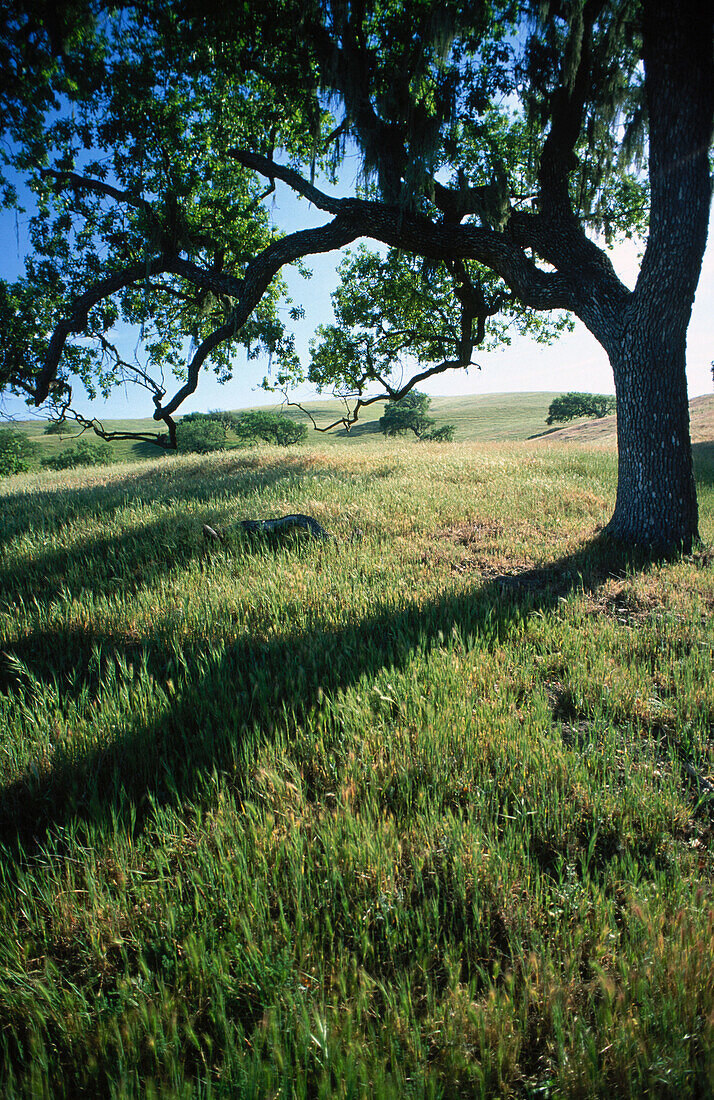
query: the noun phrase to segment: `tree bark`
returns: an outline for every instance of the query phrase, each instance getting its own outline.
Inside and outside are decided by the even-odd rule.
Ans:
[[[692,462],[685,367],[687,329],[706,242],[711,196],[708,156],[714,113],[714,62],[712,9],[698,0],[645,0],[643,7],[643,51],[649,124],[650,231],[637,286],[623,312],[618,338],[608,348],[618,397],[619,480],[615,512],[607,530],[613,536],[660,552],[679,549],[690,550],[698,535],[698,516]]]
[[[616,506],[606,532],[614,538],[657,553],[679,550],[689,552],[698,537],[698,512],[691,451],[687,387],[685,369],[685,331],[663,318],[657,323],[646,316],[633,319],[611,359],[617,395],[617,428],[619,461]]]

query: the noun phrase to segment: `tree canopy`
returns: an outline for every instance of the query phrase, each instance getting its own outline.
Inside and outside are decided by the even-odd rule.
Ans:
[[[452,441],[455,429],[453,425],[445,425],[434,431],[436,420],[428,414],[432,399],[427,395],[412,389],[402,397],[389,403],[379,421],[379,427],[385,436],[407,435],[410,431],[419,439],[438,441]]]
[[[345,400],[349,411],[341,422],[348,426],[356,421],[362,408],[386,397],[399,402],[420,382],[451,369],[479,367],[473,358],[475,347],[486,351],[509,343],[514,330],[545,343],[570,324],[567,314],[545,314],[523,307],[491,270],[467,261],[434,262],[390,248],[384,258],[362,245],[348,253],[338,269],[341,281],[332,296],[335,323],[319,326],[311,345],[311,360],[306,373],[300,364],[297,371],[281,371],[273,380],[273,386],[286,389],[307,379],[320,393],[327,391]],[[379,388],[370,396],[363,396],[375,382]]]
[[[546,423],[550,425],[559,422],[566,422],[577,418],[586,417],[602,418],[616,411],[616,398],[610,395],[603,395],[575,392],[569,392],[554,399],[549,406]]]
[[[695,0],[558,0],[534,5],[465,0],[273,0],[265,5],[74,0],[58,10],[42,1],[11,0],[2,18],[5,199],[12,204],[18,172],[31,183],[37,209],[31,221],[32,253],[23,280],[0,287],[3,331],[0,385],[71,416],[74,383],[102,393],[129,377],[148,390],[164,443],[176,445],[175,415],[207,366],[227,377],[236,345],[272,356],[279,376],[299,373],[280,274],[284,266],[367,237],[426,261],[450,305],[448,365],[467,366],[497,303],[527,311],[571,311],[584,322],[610,355],[618,394],[619,490],[610,533],[635,542],[690,545],[697,528],[684,372],[685,336],[706,239],[711,191],[708,159],[714,111],[713,11]],[[272,224],[266,201],[279,180],[328,216],[323,226],[282,235]],[[604,247],[619,236],[648,233],[641,272],[633,292],[618,279]],[[346,151],[360,153],[361,174],[353,197],[336,198],[329,186]],[[125,363],[111,334],[118,321],[141,327],[143,361]],[[416,332],[415,346],[431,354],[428,339]],[[656,449],[653,438],[676,441]]]

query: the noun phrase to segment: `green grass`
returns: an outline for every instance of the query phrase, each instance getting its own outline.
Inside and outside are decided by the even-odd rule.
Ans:
[[[437,427],[447,423],[456,424],[456,441],[484,441],[523,440],[546,431],[545,421],[550,403],[557,393],[517,393],[451,398],[437,397],[432,400],[431,412]],[[377,425],[384,408],[381,403],[363,410],[357,424],[348,432],[342,428],[327,433],[315,432],[307,413],[276,404],[274,408],[309,426],[311,445],[322,447],[363,444],[381,438]],[[70,445],[75,429],[68,436],[45,435],[45,420],[29,420],[17,425],[42,447],[43,457],[53,455]],[[162,454],[154,444],[127,440],[117,440],[109,443],[116,461],[127,461],[157,457]],[[334,400],[305,402],[305,409],[311,413],[319,427],[325,427],[344,414],[344,405]],[[151,419],[103,420],[104,427],[110,431],[157,432],[162,429]]]
[[[597,534],[614,504],[616,456],[514,443],[427,445],[376,439],[356,449],[335,443],[283,451],[271,449],[6,479],[0,487],[0,721],[4,730],[0,760],[0,1091],[5,1096],[437,1097],[706,1096],[714,1091],[714,946],[710,796],[691,776],[714,773],[713,577],[708,553],[658,565],[624,561]],[[337,536],[333,543],[204,544],[200,526],[307,511]],[[713,485],[707,475],[700,487],[702,537],[714,540]]]

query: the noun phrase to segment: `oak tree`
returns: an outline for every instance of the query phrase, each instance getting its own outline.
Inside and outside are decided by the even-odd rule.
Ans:
[[[685,375],[686,333],[706,240],[711,194],[709,157],[714,113],[713,8],[695,0],[551,0],[531,5],[492,0],[273,0],[265,6],[204,1],[105,3],[101,0],[74,0],[59,12],[41,0],[13,0],[2,17],[0,104],[7,137],[5,199],[11,203],[18,172],[30,180],[37,199],[26,278],[0,288],[3,333],[0,384],[71,415],[73,378],[101,391],[129,375],[150,392],[164,441],[175,446],[175,414],[208,365],[227,376],[235,344],[268,351],[285,374],[297,369],[293,344],[280,309],[282,267],[367,237],[436,265],[451,278],[460,320],[457,364],[467,366],[495,292],[531,311],[568,311],[581,319],[610,356],[617,396],[619,467],[617,500],[608,531],[616,538],[663,549],[690,546],[698,534]],[[324,225],[282,235],[272,226],[265,199],[279,180],[329,216]],[[641,232],[647,241],[634,290],[618,279],[607,251],[614,239]],[[147,355],[143,364],[125,363],[110,333],[118,320],[141,326]],[[360,155],[361,175],[352,197],[336,197],[330,185],[346,151]],[[164,369],[180,375],[173,393]]]
[[[481,368],[473,359],[474,349],[490,350],[509,343],[513,332],[528,334],[540,342],[549,342],[570,323],[567,315],[559,312],[543,314],[522,306],[491,270],[469,261],[430,262],[392,247],[383,257],[361,244],[354,252],[349,252],[338,268],[340,282],[332,296],[335,323],[319,326],[311,345],[311,359],[306,372],[299,363],[297,370],[280,372],[271,379],[270,389],[282,389],[287,395],[291,386],[308,380],[319,393],[327,391],[344,401],[347,410],[338,422],[350,427],[358,418],[363,407],[388,399],[406,408],[405,400],[417,384],[450,369]],[[316,430],[330,431],[334,423]]]
[[[549,406],[546,423],[550,425],[554,423],[565,422],[578,418],[589,417],[600,419],[616,411],[616,399],[610,395],[574,392],[569,392],[554,399]]]
[[[435,424],[435,419],[428,415],[431,401],[428,395],[412,389],[400,399],[390,402],[379,422],[379,427],[385,436],[392,436],[405,435],[411,432],[420,440]]]

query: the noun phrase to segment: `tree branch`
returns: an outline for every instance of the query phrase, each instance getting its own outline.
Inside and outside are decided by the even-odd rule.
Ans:
[[[551,126],[542,150],[539,171],[539,203],[542,214],[579,225],[569,199],[569,176],[578,164],[574,151],[582,129],[585,105],[590,87],[592,59],[591,45],[594,25],[604,5],[604,0],[586,0],[583,9],[575,15],[571,23],[561,68],[560,84],[552,96],[551,107]],[[573,58],[577,58],[575,72],[568,72],[568,66],[573,64]]]
[[[248,319],[277,272],[285,265],[305,255],[330,251],[349,243],[362,234],[348,219],[337,218],[323,227],[291,234],[271,244],[250,263],[240,284],[240,293],[235,295],[238,299],[230,319],[208,336],[198,348],[189,366],[187,381],[165,407],[158,405],[153,417],[158,420],[173,413],[187,397],[196,390],[200,370],[207,358],[218,346],[236,336]],[[212,280],[214,276],[185,261],[172,261],[172,270]]]
[[[411,377],[405,385],[397,388],[389,387],[383,379],[378,379],[385,387],[387,392],[363,398],[357,394],[350,395],[346,394],[340,395],[348,409],[347,415],[335,420],[326,426],[320,427],[309,410],[300,403],[291,401],[286,390],[281,391],[285,399],[285,404],[289,407],[297,408],[310,418],[315,430],[319,432],[328,432],[341,424],[348,432],[357,421],[361,410],[378,402],[391,400],[398,401],[413,389],[419,383],[438,374],[465,366],[457,360],[446,360]],[[356,402],[350,413],[348,402],[356,398]],[[471,363],[467,365],[474,365],[480,370],[480,365]]]
[[[155,401],[158,396],[159,402],[165,394],[165,390],[144,370],[137,364],[129,363],[121,357],[116,346],[106,339],[101,333],[98,338],[103,352],[112,358],[117,368],[133,376],[133,381],[151,392]]]
[[[160,225],[159,219],[151,204],[146,199],[131,192],[120,190],[102,181],[73,172],[46,168],[39,168],[40,176],[51,177],[63,185],[63,189],[69,187],[76,191],[81,190],[89,191],[112,199],[123,204],[129,205],[144,212],[154,225]]]
[[[35,405],[39,405],[48,397],[52,383],[55,378],[64,346],[70,333],[81,333],[87,324],[89,311],[102,300],[119,290],[152,275],[166,271],[166,260],[163,256],[128,266],[99,281],[74,300],[69,316],[58,322],[52,335],[46,356],[44,365],[37,378],[34,390]]]
[[[249,262],[242,279],[204,267],[175,255],[164,255],[128,266],[100,281],[75,300],[68,317],[59,322],[52,336],[43,369],[38,376],[34,396],[37,405],[47,398],[68,336],[85,329],[89,310],[104,298],[131,284],[168,271],[202,288],[236,300],[231,317],[203,341],[189,365],[187,381],[164,407],[161,403],[163,395],[154,394],[155,420],[165,419],[171,431],[170,418],[186,397],[195,392],[201,367],[213,350],[236,335],[251,315],[276,273],[285,265],[307,255],[336,250],[364,235],[432,259],[449,260],[456,258],[478,260],[495,270],[528,307],[574,309],[576,304],[571,283],[559,273],[542,272],[506,235],[487,228],[433,222],[422,215],[408,213],[384,203],[355,199],[332,199],[301,177],[297,172],[258,154],[233,152],[241,164],[286,183],[320,207],[336,214],[332,222],[319,228],[296,232],[273,242]],[[462,292],[472,317],[478,315],[480,304],[473,299],[474,288],[462,283]],[[466,361],[462,350],[459,360],[449,363],[460,367]],[[461,344],[466,350],[467,334],[462,325]],[[438,373],[437,367],[416,380]]]
[[[399,207],[380,202],[351,198],[339,199],[328,196],[291,169],[260,155],[235,149],[230,152],[246,167],[250,167],[270,178],[280,179],[319,207],[353,223],[355,236],[368,236],[394,247],[401,248],[432,259],[473,259],[493,269],[521,299],[524,305],[537,309],[575,309],[576,303],[570,282],[559,274],[542,271],[527,257],[518,243],[504,234],[488,228],[432,221],[424,215],[406,212]]]
[[[244,167],[251,169],[272,180],[279,180],[287,184],[291,189],[300,194],[320,209],[336,215],[341,211],[344,200],[330,197],[305,179],[295,170],[283,165],[278,164],[270,158],[256,153],[235,148],[230,148],[226,155],[231,157]]]
[[[86,430],[90,429],[98,436],[108,442],[116,440],[130,440],[148,442],[166,449],[175,449],[176,428],[174,423],[167,420],[169,431],[168,437],[157,432],[125,431],[107,431],[99,420],[95,418],[87,418],[67,405],[63,412],[63,418],[69,416]]]

